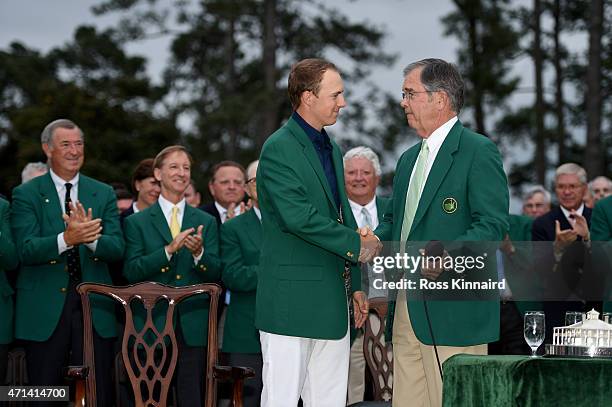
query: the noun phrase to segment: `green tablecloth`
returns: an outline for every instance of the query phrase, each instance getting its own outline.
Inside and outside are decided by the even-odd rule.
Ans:
[[[443,407],[479,406],[488,407],[516,407],[573,406],[603,407],[612,406],[612,360],[567,358],[532,358],[524,356],[489,356],[457,355],[448,359],[444,364]]]

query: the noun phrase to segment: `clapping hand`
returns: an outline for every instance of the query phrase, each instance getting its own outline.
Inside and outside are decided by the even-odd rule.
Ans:
[[[185,241],[190,234],[194,232],[195,228],[189,228],[179,233],[165,248],[166,252],[170,255],[172,255],[181,249],[185,245]]]
[[[92,210],[91,208],[86,212],[80,201],[75,204],[70,202],[70,214],[62,214],[63,219],[66,224],[66,228],[64,232],[64,240],[67,246],[72,246],[83,243],[90,243],[100,238],[102,230],[101,219],[93,219]]]
[[[203,232],[203,225],[199,225],[195,233],[188,235],[185,239],[184,244],[187,249],[190,250],[194,257],[200,256],[203,250],[203,240],[202,236]]]

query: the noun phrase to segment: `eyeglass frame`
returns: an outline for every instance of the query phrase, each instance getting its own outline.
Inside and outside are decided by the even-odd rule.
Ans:
[[[411,90],[407,91],[403,91],[401,92],[402,98],[402,100],[409,100],[409,101],[413,100],[415,95],[417,94],[424,93],[432,93],[432,91],[424,90],[426,91],[414,91]]]

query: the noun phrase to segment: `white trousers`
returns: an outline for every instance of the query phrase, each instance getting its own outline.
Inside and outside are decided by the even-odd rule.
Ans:
[[[262,376],[263,382],[263,389],[261,399],[261,407],[281,407],[296,406],[301,395],[304,407],[342,407],[346,405],[346,398],[348,375],[350,334],[347,328],[347,334],[340,340],[325,340],[279,335],[260,331],[260,339],[262,348],[263,366]]]

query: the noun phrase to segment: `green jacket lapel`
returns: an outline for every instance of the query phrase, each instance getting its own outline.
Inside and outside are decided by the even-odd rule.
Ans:
[[[42,176],[40,187],[40,198],[42,201],[41,207],[48,213],[52,228],[57,231],[61,231],[65,230],[65,225],[62,216],[63,211],[61,205],[55,185],[49,173]]]
[[[165,217],[158,202],[156,202],[151,208],[149,213],[151,217],[151,222],[158,231],[166,243],[171,243],[172,239],[169,227]]]
[[[442,144],[427,178],[423,191],[419,200],[419,204],[412,224],[411,231],[415,229],[429,207],[439,187],[449,170],[454,160],[453,155],[458,149],[460,137],[463,127],[460,121],[457,121]]]
[[[286,125],[289,130],[303,147],[304,154],[307,160],[314,170],[320,182],[323,186],[326,195],[328,199],[334,207],[336,206],[331,191],[329,184],[325,175],[319,158],[311,141],[297,122],[291,118],[290,118]]]

